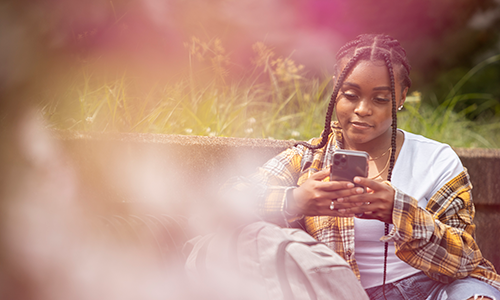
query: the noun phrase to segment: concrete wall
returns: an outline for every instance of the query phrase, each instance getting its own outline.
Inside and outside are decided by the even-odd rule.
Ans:
[[[92,172],[91,180],[95,186],[106,190],[110,197],[120,201],[139,201],[131,198],[130,194],[120,194],[120,190],[130,184],[106,179],[106,175],[113,168],[113,174],[130,172],[129,164],[134,161],[141,165],[146,162],[151,165],[160,179],[171,184],[164,188],[169,190],[166,201],[174,201],[175,213],[189,214],[190,210],[184,208],[195,206],[209,207],[213,202],[216,189],[231,176],[250,174],[267,160],[293,144],[293,142],[261,139],[222,138],[150,134],[86,134],[66,132],[53,132],[60,139],[84,172]],[[469,170],[474,188],[473,195],[476,208],[477,241],[485,257],[500,270],[500,239],[498,235],[500,227],[500,149],[455,149],[464,164]]]

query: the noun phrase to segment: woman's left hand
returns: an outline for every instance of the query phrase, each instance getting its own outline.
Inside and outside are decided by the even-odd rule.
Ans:
[[[340,203],[347,203],[354,204],[357,206],[345,209],[339,209],[339,212],[349,214],[355,214],[358,218],[367,219],[376,219],[386,223],[392,224],[392,216],[395,192],[391,186],[382,182],[378,182],[371,179],[360,177],[354,177],[354,183],[363,186],[367,192],[360,194],[346,197],[336,200]]]

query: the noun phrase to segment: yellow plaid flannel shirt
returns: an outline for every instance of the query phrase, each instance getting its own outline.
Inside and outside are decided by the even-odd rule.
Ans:
[[[459,278],[470,276],[486,282],[500,290],[500,276],[496,273],[492,264],[483,257],[474,239],[475,226],[472,221],[475,213],[471,195],[472,188],[467,171],[465,170],[442,187],[429,201],[425,209],[418,206],[417,200],[395,188],[395,197],[393,215],[393,228],[389,234],[381,238],[382,241],[394,242],[397,256],[410,265],[425,272],[428,276],[438,281],[447,283]],[[331,165],[331,154],[342,144],[342,133],[336,129],[330,136],[328,144],[314,152],[300,145],[286,150],[267,162],[251,179],[252,184],[258,186],[258,214],[265,220],[285,226],[294,218],[285,213],[286,197],[287,191],[302,184],[312,174]],[[305,216],[306,229],[312,236],[326,244],[348,262],[359,279],[359,270],[354,257],[354,219],[323,216]],[[319,144],[319,138],[308,141],[312,144]]]

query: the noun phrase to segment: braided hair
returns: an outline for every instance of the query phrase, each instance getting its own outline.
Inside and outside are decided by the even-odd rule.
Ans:
[[[403,89],[411,86],[411,82],[409,75],[411,68],[406,56],[406,51],[403,49],[398,41],[387,35],[379,34],[367,34],[360,35],[354,40],[349,42],[340,48],[336,56],[337,63],[335,66],[335,73],[336,81],[326,114],[324,129],[321,136],[321,140],[319,144],[313,145],[303,142],[297,143],[313,150],[322,148],[327,144],[329,135],[332,131],[332,125],[331,125],[333,110],[336,104],[338,94],[342,86],[345,79],[349,73],[358,62],[363,60],[374,61],[384,61],[389,73],[392,103],[392,127],[390,164],[389,166],[387,180],[391,181],[395,161],[397,129],[397,111],[396,102],[395,79],[394,74],[396,70]],[[384,262],[383,285],[383,292],[385,298],[385,288],[387,265],[388,242],[384,246]],[[385,235],[389,234],[389,225],[385,222]],[[341,64],[345,62],[344,68],[340,71]]]
[[[394,67],[398,68],[399,79],[403,89],[411,86],[411,80],[409,77],[411,67],[407,59],[405,50],[401,47],[399,42],[388,35],[378,34],[365,34],[359,36],[354,40],[347,43],[340,48],[336,56],[337,63],[334,68],[335,72],[336,81],[327,110],[325,121],[324,129],[321,136],[321,140],[319,144],[313,145],[303,142],[297,143],[313,150],[322,148],[327,144],[329,135],[332,131],[331,124],[333,111],[336,104],[338,94],[342,86],[345,79],[349,73],[358,62],[363,60],[376,61],[383,61],[388,69],[391,82],[392,111],[392,123],[393,137],[391,143],[395,145],[395,135],[397,131],[396,103],[395,98],[396,93],[395,88]],[[345,65],[339,75],[339,70],[342,63],[347,60]],[[390,181],[392,168],[390,166],[388,180]],[[392,157],[395,152],[395,146],[392,152]],[[395,162],[391,162],[392,167]]]

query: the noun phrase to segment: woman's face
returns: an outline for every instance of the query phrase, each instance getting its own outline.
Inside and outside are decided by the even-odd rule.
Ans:
[[[345,79],[337,97],[336,111],[337,119],[343,129],[344,136],[348,147],[367,151],[374,146],[379,145],[387,146],[391,136],[392,111],[391,86],[388,70],[384,62],[380,61],[373,62],[364,60],[357,63]],[[399,74],[394,74],[395,79],[396,103],[397,107],[403,104],[408,88],[401,90],[401,83],[397,79]]]

